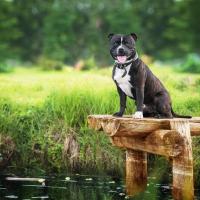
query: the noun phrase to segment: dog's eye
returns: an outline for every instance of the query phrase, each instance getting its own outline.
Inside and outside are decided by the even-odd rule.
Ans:
[[[119,45],[121,43],[119,41],[115,41],[114,44],[115,45]]]
[[[128,45],[129,44],[128,41],[123,41],[124,45]]]

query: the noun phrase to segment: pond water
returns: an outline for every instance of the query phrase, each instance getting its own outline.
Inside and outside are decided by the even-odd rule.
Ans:
[[[133,198],[126,196],[125,191],[125,187],[124,180],[120,180],[113,177],[103,176],[91,176],[75,174],[76,175],[67,175],[43,177],[37,177],[37,179],[13,179],[13,177],[4,175],[0,177],[0,200],[9,199],[31,200],[34,199],[65,200],[122,200],[126,199],[149,200],[167,200],[172,199],[171,192],[171,186],[168,184],[158,184],[155,177],[148,177],[148,185],[146,191],[138,195]],[[198,196],[194,199],[200,199],[200,195]]]

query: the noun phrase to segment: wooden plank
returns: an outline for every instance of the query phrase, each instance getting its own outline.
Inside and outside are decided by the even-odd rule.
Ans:
[[[110,136],[138,136],[143,137],[156,130],[161,129],[167,129],[168,126],[169,128],[169,121],[164,120],[160,122],[161,121],[151,120],[152,119],[146,120],[135,120],[132,118],[118,118],[108,115],[89,115],[88,118],[89,127],[99,131],[103,130],[105,132]]]
[[[145,190],[147,185],[147,153],[139,151],[136,151],[128,149],[126,151],[126,191],[128,195],[132,196],[137,194]]]
[[[190,130],[191,136],[200,136],[200,123],[193,122],[189,122],[190,126]]]
[[[178,156],[173,158],[173,198],[176,200],[190,200],[194,199],[194,192],[193,171],[193,167],[192,146],[192,142],[190,133],[190,129],[189,120],[179,119],[174,119],[170,121],[171,129],[178,131],[182,136],[184,140],[183,145],[183,151]]]
[[[158,122],[163,121],[169,121],[174,119],[176,120],[180,119],[180,120],[185,118],[175,118],[171,119],[163,118],[165,119],[161,118],[163,119],[153,118],[147,118],[139,119],[135,119],[130,115],[126,115],[122,117],[115,117],[111,115],[90,115],[87,117],[91,118],[90,117],[98,119],[116,119],[130,121],[128,120],[133,120],[133,119],[137,121],[154,121]],[[189,122],[200,123],[200,117],[192,117],[191,119],[187,119]]]
[[[99,131],[103,131],[109,135],[113,135],[117,132],[120,125],[119,121],[117,119],[113,118],[105,118],[90,116],[88,116],[88,121],[89,127],[94,129],[95,130]]]
[[[117,122],[120,124],[118,129],[115,133],[110,135],[111,136],[133,136],[144,137],[148,135],[152,132],[161,129],[166,129],[170,126],[167,125],[170,123],[166,122],[161,122],[159,123],[151,121],[137,121],[134,120],[130,121],[125,121]]]
[[[152,133],[148,136],[146,138],[134,137],[129,137],[115,136],[111,137],[111,141],[113,145],[121,148],[142,151],[159,155],[162,155],[168,157],[174,157],[178,155],[182,152],[183,148],[182,144],[183,142],[183,138],[176,131],[170,130],[160,130]]]
[[[170,129],[170,121],[173,120],[179,120],[178,118],[170,119],[156,119],[152,118],[134,119],[130,117],[117,118],[110,115],[91,115],[89,116],[88,117],[88,122],[90,127],[96,130],[102,130],[108,134],[110,136],[135,136],[144,137],[148,135],[152,132],[161,129]],[[190,124],[191,134],[192,136],[196,136],[200,135],[200,118],[191,118],[193,119],[189,119]]]

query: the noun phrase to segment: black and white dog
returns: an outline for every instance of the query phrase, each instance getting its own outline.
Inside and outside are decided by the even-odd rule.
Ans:
[[[109,34],[110,46],[110,51],[111,55],[115,61],[112,78],[116,84],[120,99],[120,111],[113,115],[119,117],[123,116],[126,106],[126,100],[127,96],[135,100],[136,102],[136,111],[133,117],[136,118],[150,117],[163,118],[171,118],[175,117],[188,118],[192,118],[189,116],[185,116],[179,115],[173,112],[170,97],[168,92],[160,81],[143,62],[142,60],[138,58],[138,55],[135,48],[135,44],[137,37],[135,33],[132,33],[128,35],[116,34]]]

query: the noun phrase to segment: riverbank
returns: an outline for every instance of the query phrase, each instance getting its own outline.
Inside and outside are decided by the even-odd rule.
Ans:
[[[111,146],[107,136],[101,133],[90,130],[87,125],[87,115],[92,114],[111,114],[118,110],[118,95],[111,77],[111,68],[100,70],[96,70],[81,72],[75,71],[71,68],[66,68],[65,70],[57,72],[45,72],[35,68],[27,69],[21,68],[17,68],[14,72],[0,75],[0,88],[1,92],[0,96],[0,130],[1,168],[7,171],[14,169],[21,171],[32,171],[40,173],[68,171],[77,172],[83,171],[88,174],[89,172],[123,175],[123,164],[124,155],[122,151]],[[178,113],[196,116],[200,116],[200,76],[192,74],[179,73],[172,68],[166,67],[153,66],[152,70],[163,82],[166,87],[170,92],[173,103],[174,110]],[[199,174],[198,169],[200,162],[198,158],[200,154],[199,141],[194,138],[193,145],[196,177]],[[132,114],[134,102],[128,100],[128,108],[126,114]],[[11,151],[9,159],[5,154]],[[9,145],[3,145],[7,140]],[[8,158],[9,162],[2,162]],[[6,150],[8,147],[13,149]]]

